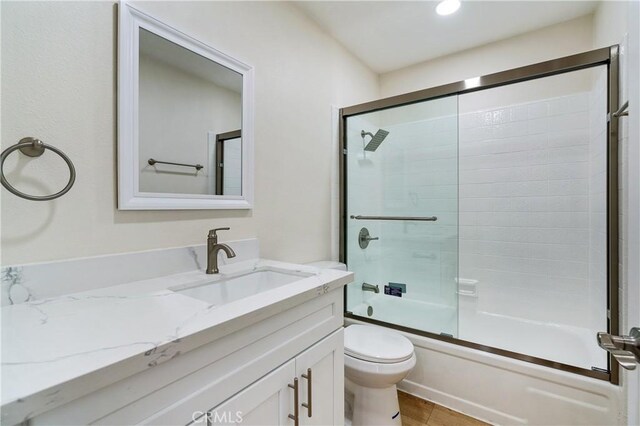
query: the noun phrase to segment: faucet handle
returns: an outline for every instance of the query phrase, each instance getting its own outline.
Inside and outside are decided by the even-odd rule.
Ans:
[[[230,227],[220,227],[222,228],[217,228],[210,230],[208,236],[211,237],[217,238],[217,231],[226,230],[230,230]]]

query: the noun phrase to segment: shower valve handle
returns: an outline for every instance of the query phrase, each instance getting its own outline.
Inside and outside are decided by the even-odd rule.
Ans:
[[[369,232],[367,228],[362,228],[359,233],[358,238],[359,245],[361,249],[366,249],[368,246],[370,241],[380,240],[379,239],[379,237],[372,237]]]

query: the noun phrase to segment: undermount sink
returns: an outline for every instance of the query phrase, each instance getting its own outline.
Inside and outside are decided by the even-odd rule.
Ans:
[[[237,274],[230,276],[223,276],[218,279],[192,284],[188,284],[171,288],[170,290],[186,296],[201,300],[216,305],[221,305],[229,303],[263,292],[304,279],[312,275],[310,273],[283,271],[268,268]]]

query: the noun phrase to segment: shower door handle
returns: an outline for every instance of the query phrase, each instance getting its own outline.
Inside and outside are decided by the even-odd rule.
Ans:
[[[629,336],[620,336],[612,335],[602,332],[597,333],[597,338],[599,346],[609,352],[622,367],[629,370],[634,370],[640,362],[640,327],[635,327],[630,330]]]

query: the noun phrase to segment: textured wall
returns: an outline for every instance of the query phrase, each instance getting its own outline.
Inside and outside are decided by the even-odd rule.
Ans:
[[[4,265],[203,243],[208,229],[227,225],[233,229],[222,237],[226,240],[258,236],[264,257],[302,262],[329,257],[331,149],[331,105],[348,105],[378,98],[377,77],[290,4],[275,2],[150,2],[137,5],[168,23],[255,67],[256,82],[255,143],[255,208],[251,211],[187,211],[123,212],[116,210],[116,5],[106,2],[2,2],[2,147],[7,147],[25,136],[35,136],[66,151],[76,164],[78,177],[75,187],[64,197],[49,203],[28,202],[2,190],[2,261]],[[65,184],[66,170],[51,154],[32,162],[16,155],[7,162],[8,177],[20,188],[39,193],[51,192]]]

